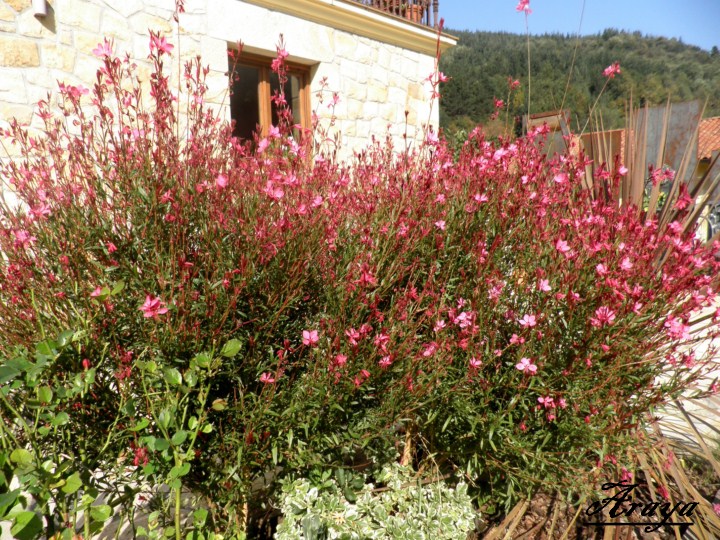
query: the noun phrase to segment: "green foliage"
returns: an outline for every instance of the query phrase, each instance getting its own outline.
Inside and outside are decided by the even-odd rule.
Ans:
[[[453,540],[464,539],[474,528],[475,510],[464,483],[449,488],[442,480],[422,484],[414,475],[413,471],[398,465],[386,466],[377,476],[376,481],[386,486],[378,490],[370,483],[363,485],[359,492],[350,498],[333,479],[318,487],[306,479],[284,482],[281,506],[283,518],[276,535],[276,540],[314,540],[342,538],[346,540],[389,539],[419,540],[426,538],[441,540]]]
[[[635,103],[664,104],[669,97],[674,103],[696,99],[707,101],[706,116],[720,115],[720,55],[668,38],[643,36],[638,32],[630,33],[609,29],[598,35],[581,37],[558,34],[530,36],[531,82],[531,113],[537,113],[560,109],[567,88],[564,108],[571,111],[573,128],[584,126],[588,112],[604,83],[602,70],[616,60],[620,62],[623,73],[609,85],[598,105],[605,129],[624,127],[625,105],[632,95]],[[447,30],[460,38],[458,46],[447,52],[441,60],[441,70],[453,79],[442,87],[441,124],[452,130],[484,122],[494,111],[493,98],[506,99],[508,77],[519,80],[523,85],[509,104],[511,117],[527,113],[527,59],[526,36],[506,33],[476,32]],[[577,54],[573,65],[572,59],[577,45]]]

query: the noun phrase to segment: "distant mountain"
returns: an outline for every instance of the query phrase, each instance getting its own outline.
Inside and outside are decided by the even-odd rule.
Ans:
[[[669,96],[673,102],[699,99],[707,102],[705,117],[720,115],[720,51],[715,47],[709,52],[676,39],[643,36],[640,32],[630,33],[609,29],[597,35],[578,38],[569,35],[553,34],[530,37],[530,78],[531,114],[559,109],[562,103],[569,75],[571,76],[563,108],[571,110],[573,127],[584,126],[588,112],[605,83],[602,71],[615,61],[619,61],[622,73],[609,82],[598,106],[605,129],[623,127],[626,103],[631,97],[636,105],[647,103],[654,105],[664,104]],[[521,81],[521,85],[510,98],[509,119],[527,112],[527,45],[526,36],[506,33],[456,31],[448,28],[447,33],[459,37],[459,44],[441,58],[440,69],[452,79],[443,85],[441,105],[441,125],[448,129],[469,128],[478,123],[486,123],[493,112],[495,99],[508,100],[508,77]],[[497,122],[505,121],[506,113],[503,109]]]

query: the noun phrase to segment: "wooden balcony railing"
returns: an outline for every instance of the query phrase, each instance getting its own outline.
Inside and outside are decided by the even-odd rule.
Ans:
[[[377,9],[393,16],[400,17],[415,23],[431,27],[437,27],[439,20],[439,0],[352,0],[360,4]]]

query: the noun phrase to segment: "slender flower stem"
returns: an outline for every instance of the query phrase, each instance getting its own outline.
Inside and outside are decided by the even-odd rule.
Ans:
[[[527,69],[528,75],[527,94],[528,92],[527,101],[527,111],[528,123],[530,119],[531,95],[531,71],[530,48],[530,39],[529,32],[528,15],[526,11],[525,16],[526,35],[527,49]]]
[[[589,123],[593,113],[596,107],[608,84],[609,80],[610,79],[606,79],[604,84],[601,90],[593,104],[588,114],[588,117],[579,135],[583,135]]]

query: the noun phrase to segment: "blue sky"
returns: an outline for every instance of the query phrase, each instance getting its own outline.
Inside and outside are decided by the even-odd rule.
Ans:
[[[720,0],[583,0],[530,0],[531,14],[528,20],[530,34],[553,32],[576,35],[582,17],[581,34],[594,34],[608,27],[631,31],[637,30],[649,35],[681,38],[684,43],[696,45],[708,50],[714,45],[720,47]],[[440,15],[445,18],[447,28],[465,30],[504,31],[525,34],[525,19],[523,14],[516,12],[517,0],[440,0]]]

